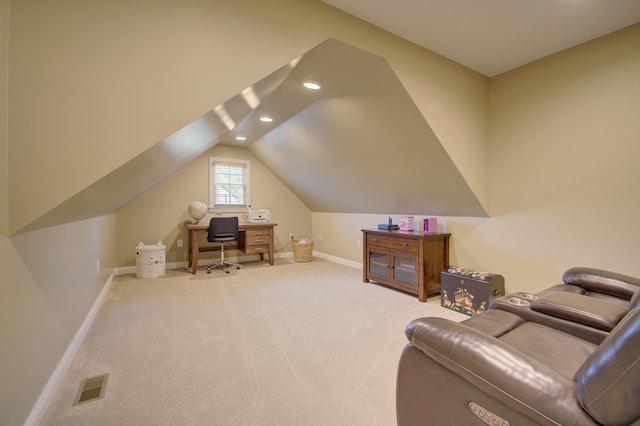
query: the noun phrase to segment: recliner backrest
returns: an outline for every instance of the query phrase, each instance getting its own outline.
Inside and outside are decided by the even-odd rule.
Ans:
[[[563,280],[565,284],[570,284],[582,287],[590,292],[601,293],[623,298],[629,300],[634,294],[640,290],[640,279],[633,277],[609,271],[585,267],[575,267],[567,270],[563,275]]]
[[[640,308],[635,308],[626,315],[603,341],[577,372],[574,378],[577,386],[577,395],[579,403],[590,416],[600,424],[613,425],[629,425],[640,418],[640,405],[637,400],[640,390]]]

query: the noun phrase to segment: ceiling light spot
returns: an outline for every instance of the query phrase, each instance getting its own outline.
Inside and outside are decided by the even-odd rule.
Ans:
[[[273,119],[271,117],[267,116],[262,116],[261,118],[260,116],[260,121],[267,123],[269,123],[273,121]]]
[[[237,125],[227,112],[224,106],[225,105],[219,105],[214,108],[214,111],[216,114],[218,116],[228,129],[229,130],[231,130]]]
[[[304,87],[305,87],[311,90],[319,90],[321,86],[318,82],[312,81],[307,81],[303,83]]]
[[[246,141],[247,139],[246,137],[242,136],[236,136],[236,138],[235,139],[239,141]]]
[[[243,98],[247,103],[250,107],[251,109],[255,109],[260,103],[260,100],[253,87],[248,87],[248,88],[242,91],[241,94]]]

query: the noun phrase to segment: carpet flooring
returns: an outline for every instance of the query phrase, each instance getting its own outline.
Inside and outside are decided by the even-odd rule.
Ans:
[[[134,274],[116,277],[89,331],[47,410],[42,425],[347,425],[395,426],[395,375],[400,354],[407,341],[403,329],[413,318],[438,315],[459,322],[467,317],[439,306],[439,296],[421,304],[415,297],[379,285],[363,283],[360,270],[315,257],[308,263],[296,263],[291,259],[276,259],[274,266],[256,261],[228,274],[218,270],[209,276],[203,268],[193,275],[183,270],[168,270],[166,276],[155,279],[137,279]],[[82,379],[109,374],[103,398],[73,405]]]

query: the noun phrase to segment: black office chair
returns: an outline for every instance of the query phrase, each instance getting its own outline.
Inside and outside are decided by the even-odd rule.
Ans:
[[[239,233],[238,228],[238,218],[234,216],[235,217],[213,217],[210,221],[207,239],[210,242],[221,242],[221,256],[220,261],[212,265],[208,266],[207,271],[210,274],[213,269],[217,267],[222,267],[225,273],[229,274],[229,266],[236,266],[236,269],[240,269],[241,265],[234,263],[226,262],[224,255],[224,246],[225,242],[238,241],[238,237]]]

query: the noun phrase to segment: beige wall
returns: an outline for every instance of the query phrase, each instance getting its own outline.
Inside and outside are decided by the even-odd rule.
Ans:
[[[8,235],[9,231],[9,227],[8,188],[9,184],[8,179],[9,156],[8,147],[8,73],[9,11],[9,0],[0,0],[0,235]]]
[[[251,204],[256,209],[270,209],[272,221],[278,224],[275,228],[275,246],[278,251],[291,251],[288,241],[288,236],[291,231],[296,237],[311,236],[311,213],[308,208],[246,149],[223,146],[216,146],[117,211],[117,262],[119,266],[135,266],[135,246],[140,242],[147,244],[154,244],[161,239],[167,247],[166,263],[183,263],[187,261],[187,234],[185,223],[193,221],[187,214],[187,207],[192,201],[200,200],[208,204],[209,157],[219,157],[250,160]],[[214,253],[203,253],[199,258],[207,259],[212,257]],[[184,245],[181,249],[176,245],[179,239],[183,240]],[[201,221],[208,224],[211,214]],[[246,213],[228,213],[241,217]],[[206,245],[206,240],[202,234],[201,242]]]
[[[504,274],[508,290],[536,291],[560,282],[563,271],[572,266],[592,266],[640,277],[637,242],[640,231],[640,166],[640,121],[637,116],[640,109],[640,23],[632,27],[525,66],[491,79],[491,146],[490,155],[491,188],[490,218],[438,217],[441,230],[452,233],[451,263]],[[356,243],[361,237],[360,229],[385,222],[387,216],[313,213],[313,234],[325,236],[317,245],[318,250],[356,261],[362,261],[362,250]]]
[[[579,265],[594,266],[640,276],[636,238],[640,235],[640,198],[638,190],[640,170],[637,164],[640,154],[640,121],[637,116],[640,109],[640,23],[632,27],[539,61],[491,80],[491,222],[475,231],[482,243],[498,231],[500,240],[484,247],[486,254],[501,262],[514,283],[525,283],[529,286],[543,286],[567,267]]]
[[[17,425],[24,423],[53,372],[112,272],[115,259],[115,214],[88,220],[16,235],[10,238],[0,235],[0,270],[2,274],[0,281],[0,360],[0,378],[0,424]],[[97,269],[98,257],[101,267]]]

